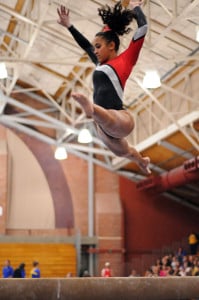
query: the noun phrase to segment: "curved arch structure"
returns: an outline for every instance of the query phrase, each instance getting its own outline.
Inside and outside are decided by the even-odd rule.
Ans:
[[[55,214],[55,228],[74,228],[74,217],[72,199],[71,193],[62,168],[60,162],[55,159],[51,146],[25,134],[16,132],[18,135],[28,147],[32,152],[39,163],[46,177],[49,187],[52,196]]]

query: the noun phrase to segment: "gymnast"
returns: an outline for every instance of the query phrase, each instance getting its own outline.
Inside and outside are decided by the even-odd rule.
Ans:
[[[147,30],[147,22],[141,8],[143,1],[137,1],[135,2],[131,0],[128,8],[123,8],[121,1],[117,2],[114,7],[106,6],[98,9],[98,13],[101,18],[104,25],[103,29],[95,35],[92,45],[71,23],[69,15],[69,11],[66,7],[62,5],[57,10],[59,17],[58,23],[67,28],[70,32],[77,43],[88,55],[92,61],[96,66],[93,76],[93,80],[94,92],[93,97],[94,103],[90,101],[87,97],[79,93],[72,93],[71,96],[81,105],[87,116],[93,118],[96,125],[98,135],[104,143],[115,155],[127,158],[137,163],[142,172],[147,175],[151,174],[149,167],[150,160],[149,157],[142,157],[140,153],[131,145],[127,142],[126,137],[131,133],[134,128],[134,120],[129,111],[124,108],[122,100],[125,84],[137,60],[144,41]],[[125,51],[118,55],[120,43],[119,36],[129,33],[130,29],[128,26],[135,18],[138,27],[128,47]]]

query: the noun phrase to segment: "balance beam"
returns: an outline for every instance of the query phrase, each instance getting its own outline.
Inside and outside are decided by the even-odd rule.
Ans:
[[[158,277],[154,278],[142,277],[125,277],[103,278],[92,277],[88,278],[58,278],[24,279],[0,279],[0,299],[4,300],[22,300],[43,300],[41,299],[52,300],[100,300],[104,299],[107,300],[163,300],[195,300],[199,299],[199,276],[191,277],[166,277],[162,278]]]

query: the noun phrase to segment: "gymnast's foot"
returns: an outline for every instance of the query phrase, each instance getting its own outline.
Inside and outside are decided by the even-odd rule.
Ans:
[[[87,116],[87,117],[91,117],[92,116],[94,111],[93,112],[94,108],[93,110],[93,105],[89,99],[83,95],[78,93],[72,93],[71,96],[81,105],[85,112]]]
[[[140,168],[146,175],[150,175],[151,174],[151,170],[149,168],[150,158],[148,157],[143,157],[143,161],[142,163],[138,163],[138,164]]]

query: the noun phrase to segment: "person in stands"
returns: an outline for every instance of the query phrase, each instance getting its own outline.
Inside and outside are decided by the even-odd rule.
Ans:
[[[39,267],[39,262],[38,261],[34,261],[33,264],[33,268],[31,270],[30,274],[31,278],[40,278],[41,276],[40,270]]]
[[[190,249],[190,254],[192,255],[196,255],[197,253],[198,245],[199,241],[197,235],[193,230],[189,235],[188,237],[188,241]]]
[[[9,259],[8,258],[5,262],[4,266],[2,270],[2,277],[5,278],[12,278],[13,276],[14,270],[12,266],[11,267],[11,263]]]
[[[25,278],[26,276],[25,267],[25,263],[21,263],[18,268],[17,267],[14,271],[13,278]]]
[[[109,262],[106,262],[103,269],[101,271],[101,277],[112,277],[112,273],[111,266]]]

